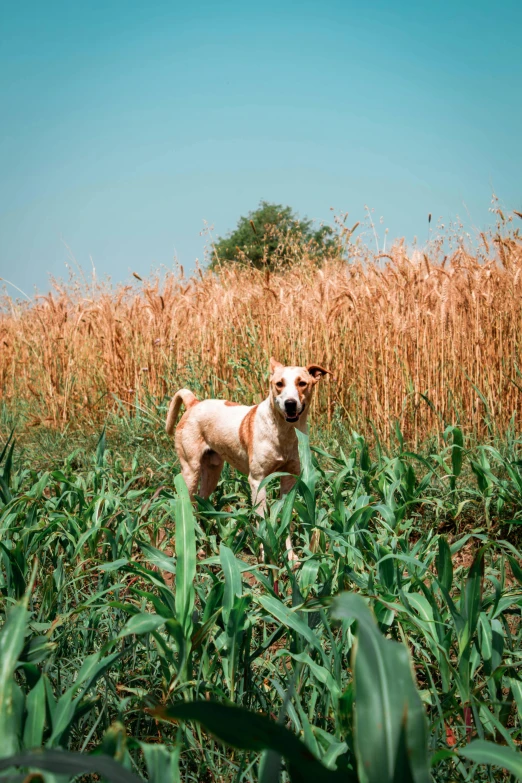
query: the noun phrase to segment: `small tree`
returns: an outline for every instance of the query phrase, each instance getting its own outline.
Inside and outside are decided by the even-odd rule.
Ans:
[[[239,219],[236,229],[226,237],[219,237],[213,246],[210,261],[210,269],[215,268],[221,264],[235,262],[250,264],[258,268],[270,267],[294,261],[305,253],[319,260],[338,246],[334,231],[329,226],[323,226],[314,231],[312,221],[308,219],[301,219],[288,207],[261,201],[258,209]]]

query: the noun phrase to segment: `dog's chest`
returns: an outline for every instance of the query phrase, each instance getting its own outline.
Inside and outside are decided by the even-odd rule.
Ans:
[[[295,460],[298,455],[298,451],[296,447],[290,444],[286,447],[280,447],[274,455],[276,464],[286,464],[287,462]]]
[[[290,439],[282,441],[276,441],[267,439],[260,443],[256,454],[254,454],[254,460],[259,462],[263,465],[265,473],[277,472],[275,471],[284,470],[288,463],[294,463],[298,458],[298,453],[297,442],[293,443]]]
[[[289,463],[298,463],[298,442],[295,430],[287,425],[283,426],[275,419],[267,401],[259,405],[254,427],[254,433],[253,446],[251,454],[251,463],[262,471],[265,475],[280,470],[286,470]]]

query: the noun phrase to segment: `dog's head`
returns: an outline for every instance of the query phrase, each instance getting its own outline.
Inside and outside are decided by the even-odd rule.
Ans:
[[[276,412],[284,418],[289,424],[296,424],[308,408],[314,388],[319,379],[330,372],[315,363],[306,367],[286,366],[271,357],[270,362],[270,397]]]

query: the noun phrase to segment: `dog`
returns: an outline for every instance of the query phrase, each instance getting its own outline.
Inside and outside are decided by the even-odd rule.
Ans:
[[[271,357],[270,362],[270,389],[268,397],[257,405],[247,406],[224,400],[212,399],[199,401],[189,389],[180,389],[171,400],[166,422],[166,432],[172,436],[181,405],[185,405],[186,411],[176,427],[175,446],[181,465],[181,471],[191,497],[198,494],[207,499],[216,488],[225,461],[248,477],[252,495],[252,503],[259,514],[263,515],[266,507],[266,489],[258,487],[266,477],[279,471],[291,474],[280,478],[281,495],[287,494],[294,485],[300,469],[296,429],[307,433],[307,419],[314,390],[318,380],[331,372],[316,364],[301,366],[286,366]],[[287,537],[286,544],[289,560],[297,560],[292,548],[291,537]]]

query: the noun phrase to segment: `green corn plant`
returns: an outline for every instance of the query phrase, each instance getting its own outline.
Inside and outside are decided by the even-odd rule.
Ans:
[[[462,432],[460,428],[449,424],[444,431],[443,436],[444,440],[447,442],[451,436],[452,440],[451,451],[451,472],[449,472],[449,480],[452,493],[454,493],[456,489],[456,482],[461,473],[462,468],[463,452],[464,444]]]
[[[354,728],[358,775],[361,783],[391,782],[410,779],[416,783],[429,783],[430,778],[427,749],[427,725],[422,704],[413,682],[407,650],[403,645],[383,638],[364,603],[360,597],[342,593],[332,604],[332,617],[345,621],[357,620],[358,626],[353,656],[355,702],[356,706]]]
[[[471,460],[471,468],[476,477],[479,496],[481,497],[483,503],[487,529],[491,529],[490,509],[494,496],[494,494],[499,484],[498,478],[492,472],[490,463],[483,448],[482,447],[479,451],[477,460]]]
[[[8,504],[12,499],[11,482],[11,478],[13,459],[13,455],[15,444],[14,436],[14,431],[12,429],[0,455],[0,465],[2,469],[0,476],[0,501],[4,504]]]
[[[522,505],[522,474],[521,470],[522,462],[515,453],[509,456],[502,455],[499,450],[488,445],[479,447],[479,452],[481,456],[480,463],[474,463],[473,469],[477,478],[479,492],[489,501],[488,510],[492,502],[491,494],[495,503],[497,518],[502,515],[505,508],[512,518],[509,523],[517,523]],[[485,457],[488,453],[498,466],[497,473],[493,473],[493,467],[490,460]]]
[[[22,646],[12,678],[24,699],[15,752],[21,753],[33,746],[55,752],[96,750],[157,783],[166,774],[189,780],[215,776],[252,783],[278,769],[286,781],[289,767],[276,750],[266,751],[260,767],[259,749],[228,750],[193,721],[159,722],[142,706],[203,700],[244,708],[290,730],[327,773],[358,774],[357,707],[356,667],[364,633],[360,619],[331,620],[326,606],[344,589],[360,592],[371,609],[374,630],[386,644],[401,641],[409,646],[427,719],[427,738],[434,781],[492,781],[499,766],[515,775],[509,751],[516,753],[522,715],[520,664],[521,569],[516,525],[511,523],[508,542],[487,534],[440,536],[436,525],[441,516],[449,526],[458,508],[448,479],[436,459],[407,452],[403,441],[390,456],[382,445],[375,455],[359,435],[334,452],[301,444],[303,472],[289,496],[272,500],[258,536],[245,481],[226,469],[216,495],[192,508],[181,479],[170,489],[172,466],[158,467],[157,480],[146,474],[134,452],[128,459],[116,454],[107,434],[97,457],[68,458],[37,471],[11,452],[7,503],[0,497],[0,554],[0,612],[4,615],[20,600],[27,600],[27,617]],[[493,479],[489,519],[510,522],[519,513],[516,485],[506,466],[517,468],[517,446],[514,440],[509,451],[479,447],[468,451],[475,461],[483,448]],[[456,484],[463,517],[481,497],[462,470]],[[300,563],[292,568],[285,557],[285,539],[291,526]],[[467,550],[472,543],[482,550],[481,561],[469,564]],[[262,536],[269,556],[263,565],[255,561]],[[39,562],[31,594],[27,592],[35,555]],[[397,753],[410,741],[402,726]]]
[[[356,643],[352,648],[353,687],[356,705],[353,742],[358,768],[330,768],[313,753],[285,727],[263,716],[239,708],[211,702],[178,703],[149,709],[155,717],[168,721],[196,721],[222,741],[236,748],[255,751],[270,750],[285,759],[291,781],[359,781],[363,783],[381,783],[389,781],[432,781],[428,753],[428,728],[423,706],[416,689],[407,650],[404,645],[383,638],[363,600],[357,596],[342,593],[332,604],[332,618],[348,625],[357,620]],[[461,756],[477,763],[501,766],[517,775],[521,769],[518,756],[511,750],[478,740],[461,751]],[[280,774],[274,766],[276,778]],[[299,627],[294,617],[292,624]],[[306,661],[305,655],[298,660]]]
[[[59,698],[55,700],[49,678],[34,667],[34,655],[31,663],[24,659],[24,639],[29,629],[30,615],[28,610],[29,592],[12,607],[0,632],[0,729],[3,741],[0,751],[0,769],[8,769],[12,767],[32,767],[53,773],[69,775],[92,771],[100,772],[116,783],[125,781],[129,783],[139,780],[110,759],[100,756],[96,761],[77,753],[69,753],[65,751],[71,725],[79,720],[91,710],[97,700],[89,697],[88,692],[119,657],[118,651],[110,655],[94,654],[87,658],[78,672],[74,684]],[[17,671],[24,672],[27,685],[25,690],[16,676]],[[35,581],[37,568],[35,564],[29,586],[30,591]]]
[[[243,594],[242,576],[239,564],[231,550],[222,543],[220,549],[220,557],[225,581],[223,594],[222,613],[224,627],[223,637],[224,656],[226,660],[226,675],[232,700],[235,692],[238,666],[243,652],[243,640],[249,629],[250,622],[247,611],[251,600],[250,596]]]

